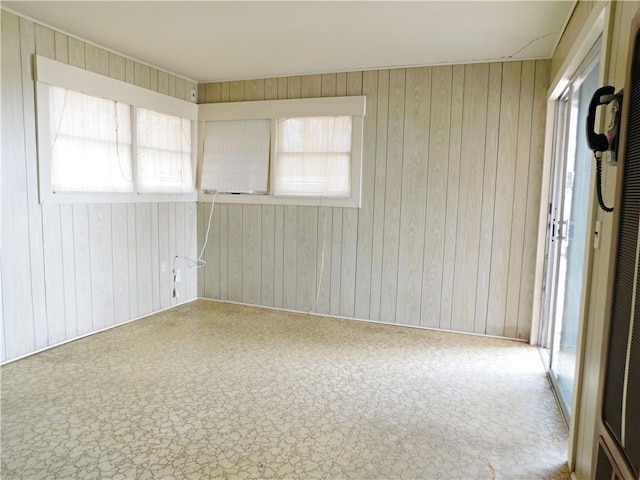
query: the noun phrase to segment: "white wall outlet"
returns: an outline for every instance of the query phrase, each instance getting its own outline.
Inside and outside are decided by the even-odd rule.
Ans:
[[[160,273],[166,273],[166,262],[161,262],[160,265]]]
[[[175,272],[175,281],[176,283],[181,282],[181,270],[177,269]]]

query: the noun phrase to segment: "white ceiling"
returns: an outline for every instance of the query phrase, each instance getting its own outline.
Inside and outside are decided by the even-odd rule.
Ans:
[[[407,66],[550,57],[575,1],[424,1],[412,2],[390,1],[330,2],[292,1],[285,2],[203,1],[168,2],[52,1],[3,1],[3,6],[81,38],[152,65],[200,81],[219,81]]]

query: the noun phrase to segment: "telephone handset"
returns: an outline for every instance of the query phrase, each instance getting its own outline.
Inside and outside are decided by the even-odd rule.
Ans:
[[[593,151],[596,162],[596,171],[597,175],[596,188],[599,206],[606,212],[612,212],[614,208],[605,206],[602,194],[601,179],[601,160],[604,152],[608,155],[607,162],[611,165],[615,165],[617,161],[618,137],[622,106],[622,101],[623,95],[621,91],[616,94],[614,86],[604,86],[595,91],[589,105],[586,126],[586,131],[588,146]],[[611,117],[607,127],[606,133],[595,133],[595,121],[596,111],[599,106],[603,106],[612,104],[611,113]]]

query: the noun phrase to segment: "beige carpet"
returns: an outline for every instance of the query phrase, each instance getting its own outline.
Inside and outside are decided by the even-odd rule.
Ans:
[[[1,478],[8,479],[282,478],[489,479],[570,478],[564,462],[567,434],[535,348],[517,342],[325,318],[203,301],[199,301],[5,365],[1,370]]]

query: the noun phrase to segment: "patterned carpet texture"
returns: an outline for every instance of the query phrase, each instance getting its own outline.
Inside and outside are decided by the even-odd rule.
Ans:
[[[1,368],[1,479],[240,479],[248,478],[401,479],[569,479],[565,463],[567,434],[536,349],[519,342],[320,317],[205,301],[197,301],[6,365]]]

